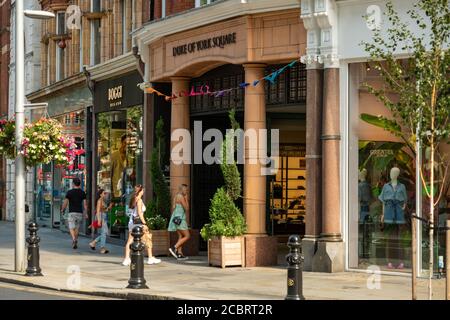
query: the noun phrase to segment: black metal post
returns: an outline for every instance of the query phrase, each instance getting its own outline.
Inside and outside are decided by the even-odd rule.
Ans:
[[[134,239],[133,243],[130,245],[131,253],[130,276],[127,288],[136,289],[144,289],[148,288],[146,281],[144,277],[144,256],[143,252],[145,245],[142,241],[143,229],[140,225],[133,228],[131,235],[132,235]]]
[[[287,282],[287,295],[285,300],[305,300],[303,293],[303,279],[302,275],[303,269],[303,264],[304,258],[302,254],[301,245],[301,239],[299,235],[291,235],[288,240],[287,244],[290,249],[289,254],[285,257],[288,263]]]
[[[28,248],[27,261],[28,265],[26,271],[26,276],[42,276],[41,269],[39,265],[40,254],[39,253],[39,245],[40,239],[37,235],[38,225],[33,222],[29,224],[28,228],[30,235],[26,240],[28,244]]]

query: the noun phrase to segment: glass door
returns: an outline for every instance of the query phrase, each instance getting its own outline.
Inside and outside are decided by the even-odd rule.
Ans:
[[[53,172],[51,164],[37,166],[36,171],[37,175],[36,180],[36,199],[35,214],[37,222],[40,227],[51,227],[52,225],[53,191],[53,187],[52,183],[53,179]]]

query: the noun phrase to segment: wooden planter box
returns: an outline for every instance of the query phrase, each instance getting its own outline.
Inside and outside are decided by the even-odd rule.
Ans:
[[[167,230],[151,230],[152,237],[153,253],[154,256],[165,256],[169,255],[169,251],[168,250],[170,245],[169,240],[170,240],[169,233]]]
[[[208,261],[209,265],[215,266],[219,266],[223,268],[230,266],[240,266],[245,267],[245,244],[244,237],[240,237],[230,238],[226,237],[214,238],[208,240]]]

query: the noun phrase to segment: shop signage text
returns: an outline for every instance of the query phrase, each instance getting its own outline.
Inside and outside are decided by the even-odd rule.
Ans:
[[[112,110],[122,109],[142,105],[144,96],[141,90],[135,85],[143,81],[142,76],[137,71],[118,77],[100,81],[95,84],[94,97],[94,113],[108,112]]]
[[[173,47],[173,55],[174,57],[191,53],[198,51],[206,50],[214,48],[223,48],[227,45],[236,43],[236,33],[230,33],[230,34],[214,37],[207,39],[201,40],[178,46]]]
[[[123,96],[123,92],[122,90],[123,86],[119,86],[112,88],[108,89],[108,100],[110,103],[110,107],[114,107],[121,106],[121,100]]]

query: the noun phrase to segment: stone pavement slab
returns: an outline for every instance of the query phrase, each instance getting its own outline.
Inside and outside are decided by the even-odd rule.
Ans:
[[[43,228],[37,232],[41,239],[40,248],[40,264],[44,277],[27,277],[14,271],[14,224],[9,222],[0,222],[0,281],[36,286],[49,289],[120,298],[134,299],[253,300],[279,300],[285,298],[287,273],[285,264],[281,255],[279,266],[271,267],[242,268],[238,267],[225,269],[209,267],[205,256],[191,257],[186,261],[177,261],[171,257],[162,257],[162,264],[145,266],[145,278],[150,289],[133,290],[127,288],[130,268],[122,266],[123,246],[107,244],[110,254],[102,255],[88,248],[89,238],[80,238],[78,250],[72,250],[70,236],[58,230]],[[380,289],[369,289],[367,283],[372,283],[373,275],[356,272],[348,272],[331,274],[304,272],[304,294],[307,299],[384,300],[389,299],[403,300],[410,299],[411,278],[407,276],[387,275],[380,275]],[[434,280],[434,299],[444,299],[445,289],[444,279]],[[419,279],[419,299],[427,299],[427,290],[425,279]]]

